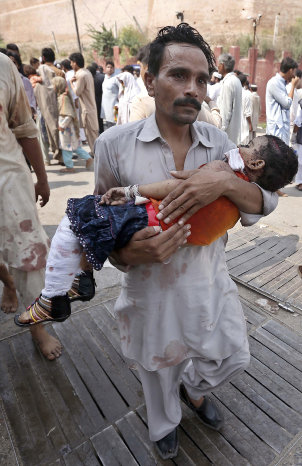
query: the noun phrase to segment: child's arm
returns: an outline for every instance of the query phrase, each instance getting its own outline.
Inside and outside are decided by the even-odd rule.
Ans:
[[[182,180],[170,179],[150,184],[142,185],[138,185],[138,192],[142,197],[151,198],[151,197],[155,199],[160,200],[171,192]],[[116,188],[112,188],[105,193],[102,197],[101,204],[114,205],[120,205],[125,203],[131,199],[128,198],[134,198],[135,194],[133,190],[129,190],[130,188],[118,187]],[[128,190],[128,194],[126,191]]]
[[[228,164],[222,161],[214,161],[205,165],[199,169],[181,172],[178,173],[186,174],[186,176],[179,179],[170,179],[150,184],[141,185],[137,185],[138,191],[142,197],[151,198],[158,200],[161,200],[165,197],[187,178],[193,175],[201,169],[214,169],[217,171],[228,171],[233,173],[233,171]],[[116,188],[112,188],[103,195],[100,204],[115,205],[120,205],[125,203],[131,199],[129,198],[134,198],[137,193],[128,188],[118,187]],[[175,172],[175,176],[177,176],[177,172]]]

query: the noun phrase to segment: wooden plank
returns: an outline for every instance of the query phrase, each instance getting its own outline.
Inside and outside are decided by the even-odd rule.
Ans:
[[[302,416],[287,406],[284,402],[280,400],[247,373],[244,373],[232,380],[232,384],[242,393],[273,420],[291,434],[296,435],[301,430],[302,424]]]
[[[275,279],[270,282],[270,283],[266,285],[265,290],[270,293],[276,294],[276,291],[285,284],[289,282],[293,277],[297,275],[297,271],[296,267],[292,266],[291,268],[286,270],[286,271],[275,277]]]
[[[302,414],[302,394],[299,390],[294,387],[285,379],[275,372],[269,367],[254,357],[251,357],[251,362],[246,371],[251,376],[287,405],[291,408],[296,411],[300,414]]]
[[[9,376],[9,380],[4,375],[3,377],[6,383],[10,381],[9,388],[14,394],[14,404],[9,406],[7,402],[7,394],[1,390],[1,395],[3,399],[4,407],[11,425],[13,426],[20,423],[21,429],[17,426],[16,433],[21,434],[17,439],[20,455],[25,464],[31,464],[35,465],[44,461],[47,457],[51,462],[57,458],[48,437],[46,437],[47,432],[44,431],[44,427],[39,415],[35,398],[35,394],[31,388],[31,383],[34,378],[33,370],[24,357],[24,354],[20,353],[15,357],[10,348],[4,356],[2,349],[5,347],[1,346],[1,362],[6,361],[4,368]],[[16,336],[13,340],[17,340],[21,337],[29,337],[28,333],[24,335]],[[40,402],[40,394],[37,392],[37,397]],[[2,388],[7,391],[7,385]]]
[[[61,341],[65,342],[65,346],[84,383],[97,404],[98,408],[106,419],[111,422],[121,417],[128,410],[125,402],[120,396],[112,384],[106,373],[98,363],[94,355],[90,350],[86,342],[78,332],[75,325],[73,323],[74,317],[70,317],[60,328],[59,333]]]
[[[290,364],[295,368],[302,372],[302,361],[302,357],[301,353],[300,353],[284,342],[277,337],[266,331],[265,329],[260,328],[253,334],[253,338],[261,343],[264,347],[268,348]],[[300,376],[302,379],[302,374],[301,372]],[[301,387],[302,390],[302,384]]]
[[[113,427],[114,426],[110,426],[90,439],[95,449],[99,459],[101,460],[103,466],[120,466],[124,465],[131,466],[140,466],[135,459],[121,438]]]
[[[279,276],[284,272],[285,272],[293,266],[288,262],[286,261],[280,261],[275,264],[267,270],[262,273],[251,280],[249,282],[250,285],[257,287],[263,287]]]
[[[278,355],[270,349],[265,347],[255,339],[254,339],[252,334],[250,341],[250,348],[252,355],[273,371],[279,375],[300,391],[302,391],[302,387],[301,372],[295,368],[289,363],[283,359]]]
[[[98,461],[97,456],[92,446],[90,441],[86,441],[75,449],[74,451],[64,456],[64,461],[66,466],[100,466],[99,459]]]
[[[288,328],[283,324],[280,323],[273,320],[270,320],[264,324],[263,327],[266,331],[279,338],[279,339],[299,352],[302,353],[302,341],[301,336],[292,330]]]
[[[245,424],[259,437],[279,454],[285,448],[292,438],[293,436],[289,434],[245,397],[240,391],[230,384],[228,384],[221,388],[215,390],[215,396],[223,403]]]
[[[75,319],[75,323],[80,325],[82,333],[89,347],[96,357],[98,362],[106,372],[112,383],[117,389],[128,405],[134,408],[144,402],[141,385],[137,379],[129,369],[121,357],[111,345],[103,333],[95,323],[90,314],[85,316],[85,320],[81,319],[78,323]]]
[[[273,255],[266,252],[260,248],[258,248],[252,247],[254,248],[249,248],[242,254],[227,261],[227,264],[230,271],[232,271],[237,268],[243,264],[245,264],[259,256],[263,256],[265,254],[269,259],[274,256]]]
[[[215,401],[218,407],[223,414],[225,422],[221,430],[221,434],[237,452],[243,456],[243,465],[248,461],[251,465],[258,466],[267,466],[276,456],[274,451],[256,435],[237,417],[223,404],[216,397]]]
[[[254,245],[250,245],[246,243],[245,243],[237,247],[230,250],[226,251],[226,258],[228,266],[231,267],[232,261],[237,260],[237,262],[241,263],[244,259],[243,260],[243,256],[251,251],[254,251],[255,249]]]
[[[243,311],[249,323],[255,326],[257,326],[263,323],[267,318],[266,316],[262,315],[249,307],[249,305],[241,300]]]
[[[288,256],[287,261],[296,266],[300,265],[302,262],[302,249],[300,243],[300,248],[293,254],[289,257]]]
[[[256,267],[260,267],[273,257],[272,253],[267,252],[263,252],[254,257],[248,258],[247,257],[245,262],[237,265],[236,267],[230,269],[230,274],[239,277],[244,274],[250,271]]]
[[[153,452],[154,448],[153,443],[149,440],[147,428],[142,421],[134,412],[131,412],[115,423],[125,443],[138,463],[138,464],[146,466],[152,466],[156,465],[157,461],[156,462],[157,455]]]
[[[275,266],[275,265],[280,263],[282,261],[278,261],[277,257],[275,256],[268,260],[263,264],[261,264],[261,267],[258,266],[253,269],[249,270],[248,272],[241,275],[240,279],[250,284],[254,279],[260,276],[261,278],[267,271],[271,271]]]

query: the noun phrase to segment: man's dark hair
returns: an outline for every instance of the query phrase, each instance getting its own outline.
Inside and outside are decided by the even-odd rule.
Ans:
[[[262,138],[267,138],[267,143],[260,147],[257,158],[261,159],[265,161],[265,165],[263,173],[257,180],[257,184],[266,190],[274,192],[283,187],[292,181],[298,169],[298,160],[294,150],[279,138],[272,135],[266,135]]]
[[[298,69],[296,69],[295,75],[301,79],[302,75],[302,70]]]
[[[149,58],[150,52],[150,43],[148,43],[148,44],[140,48],[137,54],[136,59],[145,65],[148,65]]]
[[[17,45],[13,43],[10,43],[6,45],[6,49],[12,51],[16,52],[19,56],[20,52],[19,54],[19,49]]]
[[[31,57],[30,60],[30,65],[33,66],[37,63],[41,63],[38,61],[40,60],[34,57]]]
[[[47,62],[53,63],[55,60],[55,55],[54,51],[50,48],[43,48],[41,53],[42,57]]]
[[[97,71],[99,69],[99,65],[95,62],[92,62],[90,66],[94,67]]]
[[[68,70],[72,70],[71,64],[69,59],[66,59],[62,60],[60,64],[61,66],[62,67],[63,67]]]
[[[243,74],[242,71],[241,71],[238,69],[234,69],[233,71],[237,76],[238,77]]]
[[[6,55],[7,55],[7,49],[3,48],[0,48],[0,53],[2,53]]]
[[[74,52],[76,53],[72,53],[69,57],[69,60],[75,62],[79,68],[84,68],[84,64],[85,64],[84,58],[82,54],[78,52]]]
[[[287,73],[290,69],[294,69],[298,68],[298,66],[297,62],[290,57],[287,57],[283,59],[280,65],[280,71],[283,73]]]
[[[134,69],[133,66],[129,65],[125,65],[122,69],[122,72],[125,72],[126,71],[132,74],[133,74]]]
[[[19,72],[21,70],[23,75],[23,71],[22,62],[19,54],[14,52],[8,51],[7,52],[7,56],[10,57],[14,58],[14,59],[17,64]]]
[[[177,26],[166,26],[159,31],[157,36],[150,44],[150,53],[148,63],[148,69],[155,77],[159,71],[163,57],[165,47],[171,43],[187,43],[200,48],[204,54],[208,63],[210,75],[216,68],[215,65],[215,57],[208,43],[203,38],[196,29],[192,28],[188,23],[181,23]]]
[[[241,83],[242,87],[245,86],[248,81],[247,78],[247,76],[242,73],[237,76]]]
[[[109,65],[113,65],[111,66],[115,67],[114,62],[111,60],[107,60],[105,64],[105,66]]]
[[[93,77],[96,75],[96,68],[94,66],[90,65],[91,66],[87,66],[87,70],[89,70]]]

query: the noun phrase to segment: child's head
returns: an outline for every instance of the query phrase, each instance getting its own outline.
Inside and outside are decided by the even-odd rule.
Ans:
[[[24,75],[27,77],[34,75],[37,75],[37,71],[36,70],[33,66],[26,64],[24,64],[23,67]]]
[[[65,79],[61,77],[57,76],[52,79],[52,83],[55,91],[58,96],[66,92],[67,90],[67,84]]]
[[[250,179],[266,190],[274,192],[291,182],[298,170],[298,162],[297,157],[293,149],[286,144],[278,137],[270,135],[264,135],[255,138],[246,146],[240,146],[240,153],[244,161],[247,174]]]

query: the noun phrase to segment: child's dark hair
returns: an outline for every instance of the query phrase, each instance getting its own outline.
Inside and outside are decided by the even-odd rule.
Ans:
[[[32,66],[27,64],[24,64],[23,67],[24,75],[27,77],[31,75],[37,75],[36,69]]]
[[[203,38],[196,29],[192,28],[188,23],[181,23],[177,26],[166,26],[159,31],[157,37],[150,43],[150,51],[148,65],[149,72],[156,76],[159,71],[163,57],[165,47],[171,43],[188,43],[201,49],[205,56],[208,63],[210,74],[216,70],[215,61],[215,57],[208,43]]]
[[[271,135],[261,136],[267,139],[267,144],[263,144],[260,148],[257,158],[265,160],[265,165],[263,174],[257,179],[257,183],[264,189],[274,192],[283,187],[292,181],[298,169],[298,159],[293,149],[291,148],[278,137]]]

